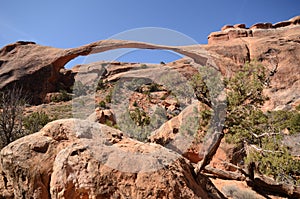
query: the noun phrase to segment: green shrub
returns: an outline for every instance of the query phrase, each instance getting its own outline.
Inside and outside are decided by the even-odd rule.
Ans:
[[[283,145],[283,134],[281,130],[288,129],[290,133],[299,133],[299,128],[300,117],[298,111],[273,111],[265,113],[261,111],[261,107],[268,98],[262,94],[268,78],[264,67],[256,62],[246,63],[242,69],[229,78],[224,81],[227,94],[227,108],[225,112],[226,120],[225,120],[223,132],[226,132],[225,137],[226,141],[235,144],[237,148],[240,148],[246,151],[245,163],[249,164],[254,162],[257,165],[259,172],[273,177],[275,180],[295,184],[296,179],[300,176],[300,161],[292,157],[291,153],[286,146]],[[216,83],[218,79],[214,79],[213,72],[209,70],[202,72],[201,70],[191,79],[191,84],[198,100],[205,104],[211,108],[211,112],[202,111],[200,114],[202,121],[201,128],[208,133],[211,129],[202,127],[209,126],[210,118],[216,117],[214,112],[216,108],[212,109],[218,94],[223,87]]]
[[[69,93],[68,94],[66,90],[60,90],[58,95],[52,97],[51,100],[53,102],[57,102],[68,101],[72,99],[72,97]]]
[[[97,84],[96,91],[100,90],[105,89],[105,85],[102,79],[100,79]]]
[[[106,108],[106,103],[104,101],[100,101],[99,104],[100,107],[102,108]]]
[[[137,126],[145,126],[150,124],[150,118],[144,111],[139,109],[140,108],[135,108],[135,110],[130,112],[130,115],[131,119],[135,122]]]
[[[226,80],[226,85],[228,92],[228,98],[227,117],[225,123],[225,127],[228,131],[225,138],[229,142],[243,147],[247,154],[245,158],[245,163],[249,164],[253,162],[257,165],[259,172],[271,176],[276,180],[280,182],[284,181],[287,183],[295,184],[297,176],[299,176],[300,165],[300,161],[293,158],[290,152],[286,146],[284,146],[282,140],[283,136],[282,129],[288,129],[291,133],[295,133],[299,132],[299,123],[300,119],[298,111],[272,111],[264,113],[260,110],[260,106],[264,103],[267,97],[263,95],[263,91],[266,80],[265,69],[255,63],[249,63],[242,70],[238,72],[232,77]]]
[[[44,112],[35,112],[24,118],[23,124],[25,128],[29,133],[33,133],[37,132],[48,123],[52,121],[52,119]]]
[[[111,90],[107,96],[106,94],[105,100],[107,103],[111,103],[112,101],[112,92]]]

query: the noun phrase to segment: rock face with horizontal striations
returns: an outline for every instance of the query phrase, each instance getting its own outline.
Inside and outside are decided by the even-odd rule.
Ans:
[[[196,178],[191,164],[178,154],[159,145],[151,143],[142,143],[126,137],[121,131],[96,123],[75,119],[66,119],[49,123],[39,132],[22,138],[10,144],[1,151],[0,160],[0,197],[9,198],[104,198],[210,198],[205,188],[206,184],[201,184]]]
[[[273,24],[271,23],[258,23],[254,24],[249,28],[247,28],[245,24],[227,25],[226,25],[222,27],[220,32],[215,32],[211,33],[208,37],[208,42],[209,44],[213,44],[217,43],[221,41],[228,41],[235,38],[252,37],[254,36],[253,32],[260,32],[263,30],[270,32],[272,30],[284,27],[291,27],[295,25],[299,25],[300,23],[300,16],[296,16],[287,21],[284,21]]]
[[[270,81],[265,90],[265,94],[270,98],[264,106],[265,111],[279,107],[284,108],[291,108],[300,103],[300,96],[299,92],[300,88],[300,64],[300,30],[299,15],[289,20],[290,25],[282,27],[271,27],[266,23],[264,27],[260,27],[260,25],[256,25],[256,28],[247,29],[241,28],[229,28],[220,32],[212,33],[209,37],[209,44],[204,46],[205,50],[209,52],[216,65],[219,67],[223,74],[229,76],[240,69],[246,62],[254,61],[267,67],[267,72],[270,77]],[[241,31],[248,32],[241,35]]]

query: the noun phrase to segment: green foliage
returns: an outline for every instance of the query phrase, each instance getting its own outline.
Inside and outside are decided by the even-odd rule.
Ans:
[[[53,102],[57,102],[68,101],[72,99],[71,95],[69,93],[68,94],[66,90],[60,90],[58,95],[52,97],[51,100]]]
[[[131,111],[130,114],[131,119],[135,122],[137,126],[145,126],[150,124],[150,118],[142,109],[140,110],[139,108],[135,108],[134,111]]]
[[[112,121],[108,120],[105,121],[105,125],[106,125],[113,128],[118,129],[119,129],[118,125],[113,123]]]
[[[300,133],[300,113],[298,112],[296,113],[294,113],[289,120],[289,126],[287,127],[290,131],[290,133]]]
[[[267,80],[266,72],[264,67],[255,62],[253,63],[248,63],[238,72],[231,78],[225,80],[226,87],[231,92],[228,92],[228,108],[234,108],[238,106],[245,105],[258,106],[263,104],[266,98],[262,93],[265,83]]]
[[[101,108],[106,108],[106,104],[105,101],[101,101],[100,100],[99,105]]]
[[[96,91],[105,89],[105,85],[103,81],[103,79],[100,79],[97,84],[96,89]]]
[[[200,123],[201,127],[207,127],[209,125],[212,115],[212,111],[210,110],[204,110],[200,112],[200,121],[201,119]]]
[[[149,91],[152,92],[160,91],[161,89],[160,88],[161,86],[159,84],[155,83],[151,83],[149,86]]]
[[[245,163],[248,164],[252,162],[256,163],[260,172],[274,177],[278,181],[295,184],[295,176],[299,176],[300,165],[300,161],[296,160],[291,156],[290,152],[286,146],[284,146],[282,141],[283,135],[282,130],[288,129],[290,133],[299,133],[299,123],[300,119],[298,111],[272,111],[264,113],[259,109],[266,99],[262,92],[267,78],[266,77],[264,68],[256,63],[248,63],[242,70],[238,72],[231,78],[226,80],[226,85],[228,92],[228,99],[227,115],[225,124],[225,128],[228,132],[225,137],[228,142],[233,143],[240,146],[244,146],[247,152],[247,156],[245,158]]]
[[[295,110],[300,111],[300,105],[299,105],[295,107]]]
[[[247,63],[242,70],[238,72],[232,77],[230,79],[226,79],[225,82],[228,91],[227,94],[227,99],[228,103],[227,110],[227,114],[225,123],[225,127],[230,133],[226,137],[228,142],[240,143],[246,140],[251,143],[257,143],[257,141],[253,134],[259,135],[263,133],[267,129],[265,124],[267,120],[266,116],[259,110],[259,106],[262,105],[266,98],[262,93],[266,79],[265,71],[263,67],[255,63]]]
[[[37,132],[48,123],[52,121],[52,119],[44,112],[35,112],[24,118],[23,124],[26,130],[28,130],[29,133],[33,133]]]
[[[112,92],[111,90],[108,94],[107,96],[106,94],[105,100],[107,103],[111,103],[112,101]]]
[[[201,102],[207,105],[212,109],[214,105],[215,106],[220,102],[218,98],[222,93],[224,89],[224,87],[220,73],[218,71],[211,67],[201,67],[198,72],[198,73],[191,77],[190,83],[193,89],[197,99]]]
[[[277,181],[286,183],[291,184],[296,184],[300,183],[300,181],[297,182],[296,178],[292,178],[298,175],[299,177],[300,165],[300,161],[293,158],[290,153],[287,147],[282,144],[280,136],[270,136],[262,138],[261,143],[261,150],[256,150],[250,149],[249,155],[245,158],[245,162],[248,164],[251,162],[256,162],[258,166],[259,171],[267,175],[272,176]]]
[[[279,111],[271,111],[267,113],[268,119],[269,120],[268,122],[274,125],[274,127],[280,131],[285,130],[283,129],[288,129],[291,134],[300,133],[300,115],[299,111],[293,110],[295,111],[287,111],[281,110]]]
[[[159,127],[164,123],[167,121],[167,114],[165,109],[161,107],[156,107],[156,108],[151,116],[146,113],[145,114],[143,110],[135,110],[137,109],[130,111],[128,110],[123,113],[120,117],[118,121],[118,127],[123,131],[127,133],[132,138],[136,139],[140,141],[146,141],[148,137],[151,133],[152,132]]]

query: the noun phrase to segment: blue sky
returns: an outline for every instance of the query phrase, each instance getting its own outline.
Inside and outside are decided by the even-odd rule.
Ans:
[[[149,1],[143,0],[88,0],[84,1],[54,0],[50,1],[30,0],[24,1],[10,0],[8,1],[2,1],[0,5],[0,46],[20,40],[31,40],[43,45],[51,46],[61,48],[70,48],[80,46],[92,42],[109,38],[122,32],[137,28],[150,27],[159,27],[174,30],[186,35],[201,44],[207,43],[207,38],[208,34],[214,31],[218,31],[223,25],[228,24],[244,23],[248,26],[258,22],[269,22],[273,23],[284,20],[287,20],[296,15],[300,15],[300,0],[230,0],[226,1],[222,0],[215,1],[189,0],[153,0]],[[177,57],[167,52],[161,53],[151,51],[154,53],[144,51],[145,56],[139,52],[134,56],[127,59],[133,61],[140,61],[143,57],[146,58],[146,62],[157,62],[162,59],[169,61]],[[132,51],[130,54],[136,54]]]

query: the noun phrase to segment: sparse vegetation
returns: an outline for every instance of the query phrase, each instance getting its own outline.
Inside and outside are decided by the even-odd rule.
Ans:
[[[256,163],[258,171],[272,177],[279,182],[295,184],[296,176],[299,176],[300,165],[300,161],[293,159],[288,149],[282,141],[284,129],[288,129],[290,133],[299,133],[299,113],[295,111],[271,111],[264,113],[259,109],[266,99],[262,92],[267,78],[263,67],[256,64],[247,64],[242,71],[238,72],[231,78],[227,80],[228,98],[227,116],[225,124],[225,128],[229,130],[226,136],[226,140],[231,143],[242,146],[247,153],[244,163],[249,164],[252,162]]]
[[[108,91],[110,92],[106,95],[105,100],[107,103],[111,103],[112,101],[112,91]]]
[[[101,108],[106,108],[106,104],[105,101],[101,101],[100,100],[99,105]]]
[[[48,123],[52,121],[53,119],[48,116],[45,112],[41,111],[37,112],[34,112],[29,115],[28,116],[24,118],[24,120],[23,124],[25,128],[30,134],[33,133],[37,132]]]
[[[67,91],[65,90],[60,90],[58,95],[53,96],[51,99],[52,102],[63,102],[71,100],[72,98],[71,94],[67,93]]]
[[[0,149],[1,149],[10,143],[23,136],[27,134],[26,133],[23,129],[23,113],[25,105],[28,99],[21,88],[13,87],[12,89],[8,90],[6,90],[0,93]]]
[[[47,112],[47,114],[50,118],[57,119],[62,119],[71,118],[73,117],[72,112],[72,105],[68,102],[66,102],[62,104],[51,105],[46,108]]]
[[[255,163],[256,168],[259,172],[272,177],[279,182],[283,182],[295,185],[300,175],[300,160],[293,158],[287,146],[285,146],[282,140],[283,136],[283,130],[286,129],[291,134],[300,133],[299,126],[300,116],[299,111],[270,111],[265,113],[260,110],[261,106],[268,98],[262,94],[268,78],[264,67],[255,62],[245,64],[241,71],[235,73],[232,77],[225,79],[225,85],[227,92],[227,100],[226,119],[224,125],[223,132],[226,132],[225,137],[227,142],[235,144],[236,147],[246,151],[244,159],[246,168],[248,164]],[[194,89],[198,100],[210,107],[210,112],[202,111],[200,115],[204,122],[201,126],[208,125],[206,118],[214,118],[217,110],[214,106],[216,102],[215,87],[211,86],[204,75],[200,73],[194,76],[191,83]],[[211,130],[209,127],[206,131],[204,127],[203,129],[207,132]]]
[[[100,79],[97,84],[96,91],[101,90],[105,88],[105,83],[104,85],[103,79]]]
[[[130,111],[130,115],[131,119],[135,122],[137,126],[145,126],[150,124],[150,118],[145,112],[145,111],[137,107],[133,110],[135,111]]]

